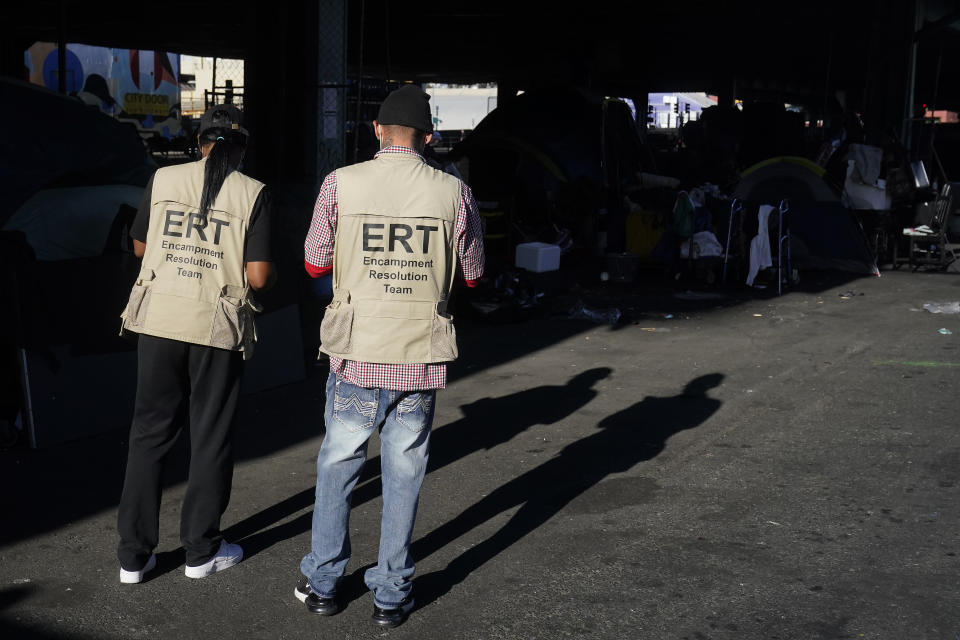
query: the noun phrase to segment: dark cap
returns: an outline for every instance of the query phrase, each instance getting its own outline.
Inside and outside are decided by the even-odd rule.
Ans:
[[[433,131],[433,123],[429,103],[430,96],[423,91],[417,84],[407,84],[389,94],[380,107],[377,120],[380,125],[398,125],[410,127],[429,133]]]
[[[231,104],[224,104],[220,105],[213,105],[206,110],[201,117],[199,132],[201,134],[210,129],[214,128],[218,128],[239,133],[245,136],[249,136],[249,132],[242,126],[243,122],[243,114],[237,107]]]

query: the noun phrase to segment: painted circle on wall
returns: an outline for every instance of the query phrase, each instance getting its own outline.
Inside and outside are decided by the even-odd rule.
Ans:
[[[82,63],[76,54],[67,49],[65,56],[66,91],[69,93],[81,91],[83,85],[84,76]],[[58,74],[58,49],[54,49],[46,57],[43,64],[43,82],[46,87],[55,91],[59,91]]]

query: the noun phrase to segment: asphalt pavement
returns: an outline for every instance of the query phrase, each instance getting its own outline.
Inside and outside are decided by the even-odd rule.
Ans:
[[[955,402],[960,378],[960,315],[930,313],[924,303],[960,301],[960,278],[953,274],[898,271],[858,279],[811,273],[783,294],[627,282],[543,297],[540,309],[520,319],[471,317],[458,324],[461,352],[447,389],[439,393],[431,459],[414,536],[416,608],[405,624],[391,631],[375,628],[362,574],[376,559],[381,504],[376,437],[354,501],[351,524],[353,555],[341,592],[344,610],[330,618],[312,615],[293,596],[301,556],[308,551],[316,453],[322,438],[323,366],[314,367],[305,381],[243,397],[232,499],[223,521],[229,539],[247,550],[242,564],[199,581],[184,577],[177,518],[184,491],[185,445],[175,450],[163,499],[158,568],[140,585],[119,584],[114,526],[127,446],[123,429],[35,452],[22,446],[1,453],[3,489],[0,543],[0,635],[4,638],[404,638],[431,639],[646,638],[662,640],[751,639],[960,639],[960,431]],[[615,325],[583,318],[582,308],[621,317]]]

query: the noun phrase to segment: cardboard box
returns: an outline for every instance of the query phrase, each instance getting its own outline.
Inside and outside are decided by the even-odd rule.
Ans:
[[[540,272],[555,271],[559,269],[560,255],[561,251],[558,245],[539,242],[517,244],[515,255],[515,266],[534,272]]]

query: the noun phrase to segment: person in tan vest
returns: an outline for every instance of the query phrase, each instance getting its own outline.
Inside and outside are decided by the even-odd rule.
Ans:
[[[321,324],[321,351],[329,356],[330,370],[326,385],[325,436],[318,455],[317,481],[310,552],[302,559],[295,594],[313,614],[332,615],[338,612],[337,589],[351,555],[348,528],[351,494],[365,464],[368,440],[375,431],[380,433],[383,503],[378,564],[365,573],[365,582],[374,594],[373,624],[390,628],[402,623],[414,606],[411,580],[415,566],[409,548],[428,456],[437,389],[446,386],[446,364],[457,357],[456,337],[447,302],[457,274],[472,287],[483,274],[484,260],[481,222],[471,190],[460,180],[428,165],[421,154],[433,131],[428,95],[415,85],[406,85],[387,96],[373,125],[381,149],[372,160],[336,170],[323,180],[305,244],[305,268],[312,277],[333,276],[333,296]]]
[[[270,249],[270,203],[263,184],[238,172],[248,138],[239,110],[231,105],[216,105],[202,115],[198,138],[202,160],[159,169],[148,184],[131,230],[135,253],[143,262],[122,318],[121,333],[138,333],[138,379],[124,484],[118,511],[120,582],[137,584],[157,565],[154,550],[158,543],[161,477],[164,461],[185,424],[189,424],[191,452],[187,488],[181,511],[181,541],[186,553],[185,575],[198,579],[234,565],[242,559],[242,548],[223,539],[219,524],[230,497],[233,470],[232,443],[243,361],[251,355],[256,336],[253,314],[260,308],[250,293],[271,288],[276,279]]]

